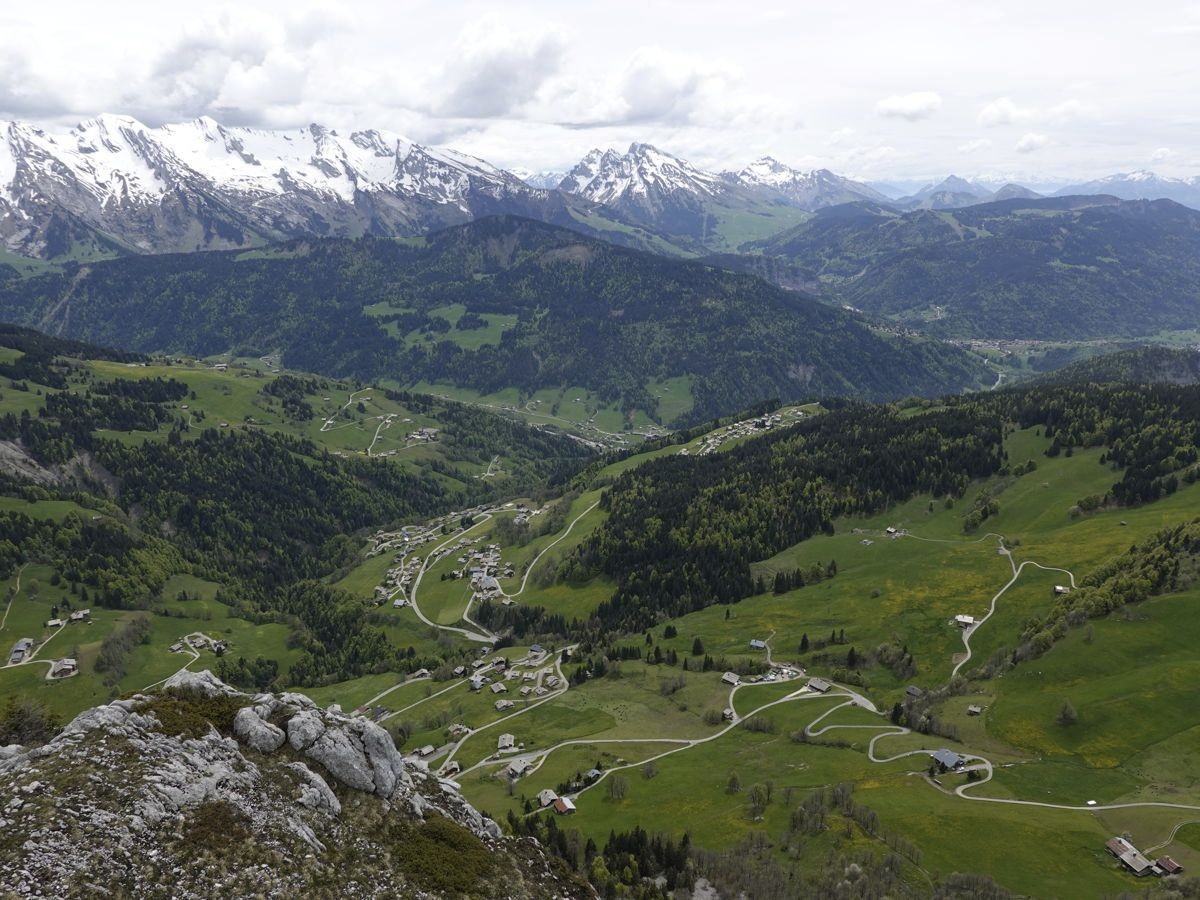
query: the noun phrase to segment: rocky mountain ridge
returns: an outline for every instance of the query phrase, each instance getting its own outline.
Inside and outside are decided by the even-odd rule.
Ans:
[[[590,897],[590,888],[560,871],[534,841],[503,838],[499,827],[465,802],[454,783],[433,777],[422,763],[401,756],[383,727],[291,693],[247,695],[228,687],[209,672],[180,671],[153,695],[137,695],[83,712],[43,747],[0,747],[0,892],[11,896],[48,897],[89,895],[198,898],[216,896],[421,896]]]

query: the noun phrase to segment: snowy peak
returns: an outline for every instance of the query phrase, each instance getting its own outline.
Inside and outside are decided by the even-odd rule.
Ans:
[[[497,203],[529,215],[547,196],[486,162],[452,150],[423,146],[401,136],[373,129],[344,133],[316,123],[303,128],[275,131],[225,126],[209,117],[151,128],[128,116],[104,114],[54,134],[23,122],[0,123],[0,238],[7,249],[31,255],[59,255],[72,247],[49,248],[47,233],[71,234],[112,249],[113,245],[135,252],[239,246],[302,235],[416,234],[498,210]],[[50,227],[68,221],[68,229]]]
[[[1128,200],[1153,199],[1168,199],[1200,210],[1200,175],[1189,179],[1164,176],[1145,170],[1131,172],[1115,174],[1088,182],[1062,188],[1056,192],[1057,196],[1096,194],[1105,194]]]
[[[676,194],[710,197],[718,196],[722,189],[721,177],[700,169],[681,159],[648,144],[634,142],[623,156],[612,150],[593,149],[568,173],[559,186],[561,190],[579,195],[598,203],[615,204],[635,198],[653,198]]]
[[[806,172],[794,169],[769,156],[764,156],[735,173],[725,173],[726,177],[749,188],[773,191],[789,204],[810,210],[857,201],[888,202],[886,197],[867,185],[838,175],[827,169],[814,169]]]

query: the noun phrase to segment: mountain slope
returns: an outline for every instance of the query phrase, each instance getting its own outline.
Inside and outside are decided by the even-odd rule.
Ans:
[[[1087,358],[1039,376],[1035,380],[1042,384],[1122,383],[1193,385],[1200,383],[1200,351],[1193,349],[1177,349],[1153,346],[1133,349]]]
[[[472,808],[453,787],[429,774],[424,764],[402,758],[385,729],[364,719],[322,709],[302,695],[241,695],[206,672],[179,672],[160,691],[84,711],[43,747],[5,747],[0,755],[0,786],[6,799],[0,890],[11,895],[78,896],[100,892],[112,896],[322,896],[336,881],[338,896],[593,897],[589,886],[565,872],[533,842],[502,838],[499,826]]]
[[[152,129],[127,116],[104,115],[57,135],[22,122],[0,123],[0,238],[8,250],[45,258],[74,258],[251,246],[296,236],[414,235],[489,214],[509,211],[591,232],[577,213],[598,214],[593,205],[557,192],[537,189],[483,161],[452,150],[426,147],[385,131],[363,130],[344,135],[319,125],[284,132],[226,127],[207,117]],[[613,240],[639,243],[637,234],[615,231]]]
[[[418,245],[379,240],[301,242],[265,254],[213,253],[113,260],[23,280],[11,279],[0,287],[0,316],[115,346],[208,355],[233,349],[246,356],[282,350],[284,365],[325,374],[446,383],[487,393],[511,386],[529,392],[545,387],[581,386],[629,409],[656,410],[648,385],[654,379],[688,377],[694,402],[690,419],[705,419],[771,396],[790,398],[837,395],[888,397],[963,389],[987,378],[977,360],[945,344],[910,340],[877,333],[859,319],[751,277],[622,248],[528,220],[500,216],[435,233]]]
[[[757,246],[768,255],[781,256],[822,279],[844,303],[940,334],[964,337],[1068,339],[1148,335],[1163,329],[1193,328],[1200,305],[1200,214],[1170,201],[1122,201],[1109,197],[1069,197],[987,203],[954,210],[897,212],[861,204],[819,212],[812,220]]]

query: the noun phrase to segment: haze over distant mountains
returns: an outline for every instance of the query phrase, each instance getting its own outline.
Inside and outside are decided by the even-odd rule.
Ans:
[[[673,253],[731,252],[799,225],[812,212],[847,203],[868,202],[898,210],[953,209],[999,200],[1038,196],[1016,183],[996,190],[954,175],[904,197],[889,197],[873,186],[821,169],[802,172],[767,155],[738,170],[711,172],[646,143],[633,143],[626,152],[594,149],[567,172],[511,172],[455,150],[421,145],[396,134],[371,129],[344,133],[318,125],[283,132],[224,126],[210,118],[152,128],[128,116],[104,115],[57,134],[23,122],[0,123],[0,237],[7,252],[42,258],[86,258],[137,253],[244,247],[304,236],[416,235],[493,214],[516,214],[571,228],[618,243]],[[1065,187],[1056,194],[1104,194],[1126,199],[1169,199],[1200,209],[1200,178],[1174,179],[1139,171]]]

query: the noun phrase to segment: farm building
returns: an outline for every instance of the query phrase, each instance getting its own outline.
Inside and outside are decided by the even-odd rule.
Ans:
[[[45,627],[48,628],[59,628],[63,627],[65,623],[62,619],[58,618],[52,618],[46,622]]]
[[[86,608],[72,612],[71,612],[68,618],[68,622],[76,622],[90,620],[90,608]]]
[[[1184,867],[1169,856],[1162,856],[1157,859],[1156,864],[1163,873],[1169,875],[1174,875],[1182,873]]]
[[[752,639],[749,643],[750,649],[761,650],[766,648],[766,644],[764,641],[757,639]]]
[[[733,721],[735,717],[735,711],[731,708],[725,708],[723,712],[723,716],[724,720],[729,721]]]
[[[602,776],[602,772],[599,769],[593,768],[584,773],[584,778],[586,783],[590,784],[598,780]]]
[[[67,677],[76,674],[78,671],[77,661],[72,658],[65,658],[57,660],[53,663],[50,671],[50,678],[58,678]]]
[[[811,690],[820,693],[826,693],[831,689],[832,685],[824,679],[818,678],[811,678],[808,682],[807,687]]]
[[[531,763],[526,760],[516,760],[508,765],[505,771],[509,777],[514,779],[519,778],[531,767]]]
[[[1116,857],[1130,872],[1139,877],[1151,874],[1161,874],[1162,870],[1148,859],[1127,840],[1121,837],[1115,837],[1106,842],[1105,846],[1109,853]]]
[[[497,744],[497,748],[499,751],[510,750],[515,746],[515,739],[513,734],[506,733],[499,736]]]
[[[1055,585],[1054,590],[1055,595],[1064,595],[1070,592],[1070,590],[1067,586],[1061,585]]]
[[[975,623],[974,617],[963,614],[958,614],[954,616],[954,621],[957,626],[961,628],[971,628]]]
[[[418,754],[422,757],[427,757],[433,755],[435,751],[435,747],[431,744],[427,744],[418,750]]]
[[[10,653],[9,664],[16,664],[22,662],[33,646],[33,640],[29,638],[22,638],[15,643]]]
[[[725,672],[722,677],[722,681],[723,683],[736,686],[740,680],[738,674],[731,672]]]
[[[553,801],[553,805],[556,812],[561,815],[566,815],[573,814],[576,808],[574,804],[570,799],[564,797],[560,797]]]
[[[940,749],[930,754],[931,759],[941,767],[947,770],[952,770],[960,768],[964,763],[963,759],[959,754],[947,749]]]
[[[552,789],[544,789],[538,793],[537,798],[540,807],[545,807],[554,803],[558,798],[557,794]]]
[[[970,716],[977,716],[981,715],[983,710],[981,706],[972,704],[967,706],[967,714]]]
[[[915,699],[922,697],[924,693],[922,689],[915,685],[911,685],[905,688],[905,694],[909,697]]]

